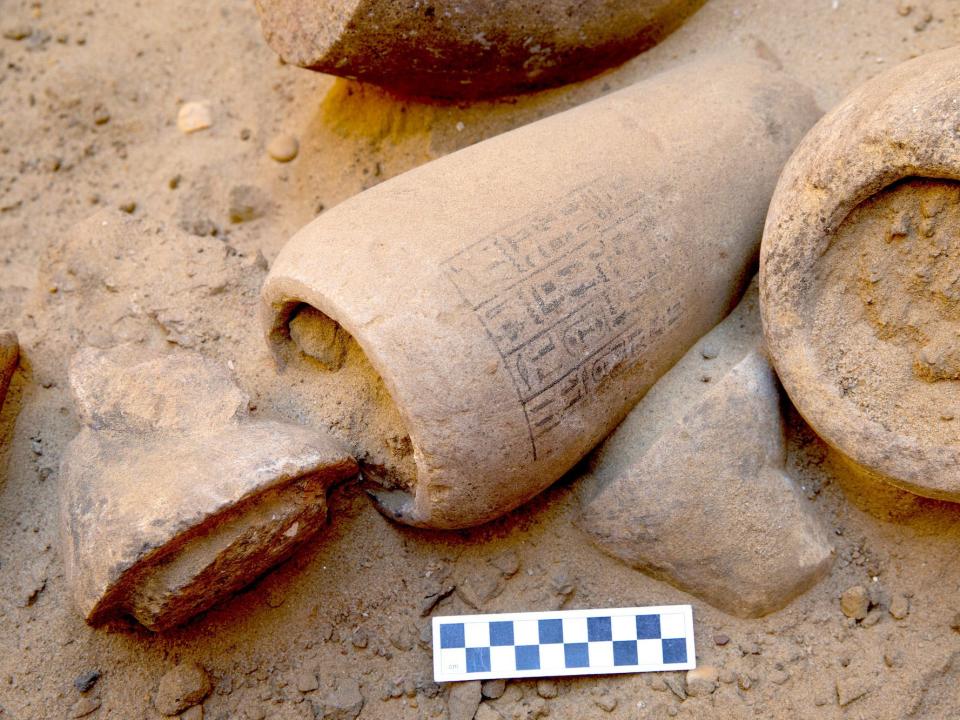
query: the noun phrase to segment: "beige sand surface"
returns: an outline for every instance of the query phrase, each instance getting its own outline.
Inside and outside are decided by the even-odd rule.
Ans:
[[[100,703],[93,718],[158,718],[152,699],[162,675],[180,660],[195,660],[210,670],[215,688],[205,704],[206,718],[312,718],[330,691],[358,680],[365,702],[360,718],[443,717],[447,692],[432,685],[421,610],[425,597],[457,586],[434,612],[518,610],[691,602],[691,598],[599,554],[574,529],[576,474],[500,521],[469,532],[429,533],[390,525],[353,484],[331,496],[331,525],[320,541],[235,598],[179,630],[159,637],[135,628],[89,629],[68,605],[56,521],[57,462],[77,428],[65,380],[66,359],[79,346],[132,340],[155,346],[173,342],[231,363],[260,414],[327,425],[346,439],[364,432],[362,411],[337,417],[337,397],[321,407],[301,401],[295,387],[309,378],[296,373],[276,374],[254,314],[266,262],[315,212],[427,160],[646,77],[691,55],[734,46],[779,59],[794,76],[812,85],[825,110],[861,81],[910,56],[960,43],[960,5],[954,0],[712,0],[664,44],[613,71],[584,83],[531,96],[465,106],[424,104],[282,65],[263,42],[250,0],[121,3],[102,0],[0,0],[0,290],[0,324],[19,333],[24,357],[0,419],[0,718],[67,718],[79,697],[73,678],[95,668],[103,675],[89,695]],[[557,697],[540,698],[534,682],[511,682],[494,706],[504,717],[607,718],[946,718],[960,715],[960,634],[950,627],[960,607],[960,507],[852,483],[795,414],[789,415],[789,469],[833,532],[838,558],[831,576],[789,608],[762,620],[743,621],[695,601],[698,662],[722,668],[717,692],[681,700],[657,675],[559,680]],[[104,206],[131,208],[155,240],[108,254],[65,241],[73,223]],[[868,586],[881,606],[866,626],[854,626],[840,611],[838,594],[856,583]],[[180,102],[209,101],[212,128],[183,136],[175,125]],[[276,163],[264,149],[278,132],[298,137],[301,152],[290,164]],[[232,223],[231,195],[253,197],[256,219]],[[910,600],[907,617],[896,620],[883,608],[898,595]],[[168,229],[177,225],[208,236],[174,244]]]

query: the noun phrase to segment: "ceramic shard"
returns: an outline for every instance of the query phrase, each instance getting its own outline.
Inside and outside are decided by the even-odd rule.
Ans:
[[[179,352],[154,356],[135,346],[124,346],[106,351],[86,349],[71,361],[70,378],[82,429],[65,451],[60,472],[61,519],[67,579],[78,607],[91,625],[129,614],[154,631],[180,624],[250,582],[315,535],[326,520],[326,490],[332,483],[356,474],[356,463],[335,441],[316,431],[287,423],[249,418],[246,398],[224,367],[195,353]]]

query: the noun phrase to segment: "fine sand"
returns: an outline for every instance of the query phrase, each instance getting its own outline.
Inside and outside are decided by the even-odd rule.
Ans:
[[[180,660],[204,665],[214,682],[204,715],[215,720],[314,718],[357,682],[364,702],[359,718],[444,718],[448,690],[432,685],[426,598],[441,595],[433,613],[693,603],[699,663],[720,669],[717,691],[683,698],[681,674],[565,679],[538,688],[536,682],[509,682],[503,696],[488,703],[504,718],[827,718],[948,718],[960,715],[960,635],[955,617],[960,609],[960,507],[854,481],[792,410],[788,412],[789,471],[831,533],[838,557],[829,577],[786,609],[758,621],[736,619],[602,555],[574,527],[578,471],[506,517],[472,531],[426,532],[391,524],[378,513],[355,482],[339,487],[330,498],[331,523],[317,541],[242,593],[179,629],[158,636],[135,626],[90,629],[68,603],[57,520],[58,462],[64,447],[79,429],[66,383],[66,362],[77,348],[127,342],[188,347],[228,364],[251,399],[253,415],[315,424],[356,445],[384,399],[379,391],[348,401],[334,392],[322,403],[297,390],[310,379],[308,364],[278,374],[256,319],[259,287],[270,263],[290,235],[325,208],[433,158],[640,80],[695,55],[733,47],[771,59],[811,87],[826,110],[858,84],[902,60],[960,42],[960,5],[954,0],[712,0],[664,43],[623,66],[580,84],[495,102],[437,105],[395,98],[382,91],[283,65],[263,42],[252,1],[122,3],[103,0],[0,0],[0,328],[19,332],[23,356],[0,420],[0,720],[64,718],[98,705],[89,718],[160,718],[153,702],[160,678]],[[143,228],[128,244],[107,248],[70,235],[72,225],[104,207],[133,213]],[[855,584],[869,588],[877,607],[862,625],[842,615],[838,595]],[[208,101],[213,127],[186,136],[177,129],[177,109],[186,101]],[[300,154],[288,164],[272,160],[265,148],[280,133],[298,138]],[[73,679],[93,669],[102,674],[83,705]],[[888,326],[905,329],[895,306],[877,306]],[[869,266],[850,268],[858,282],[869,281]]]

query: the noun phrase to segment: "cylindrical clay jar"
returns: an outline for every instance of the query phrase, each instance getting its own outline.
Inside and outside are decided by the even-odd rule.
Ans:
[[[350,333],[383,381],[404,424],[412,454],[393,469],[365,472],[378,506],[388,515],[408,524],[447,528],[475,525],[503,514],[549,486],[613,429],[637,400],[685,351],[731,309],[750,275],[769,198],[784,160],[819,114],[808,92],[764,63],[720,57],[690,64],[584,105],[473,146],[388,181],[330,210],[296,234],[277,257],[262,291],[265,330],[280,361],[300,361],[290,324],[309,307],[322,326],[314,335]]]
[[[930,497],[960,500],[960,47],[908,61],[865,84],[834,109],[806,137],[784,170],[769,210],[761,257],[761,301],[766,340],[773,362],[792,401],[814,429],[858,471]]]

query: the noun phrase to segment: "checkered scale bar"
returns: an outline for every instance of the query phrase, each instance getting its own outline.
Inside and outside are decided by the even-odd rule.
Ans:
[[[684,670],[696,667],[691,605],[673,606],[433,617],[434,680],[439,682],[497,678],[514,678]]]

